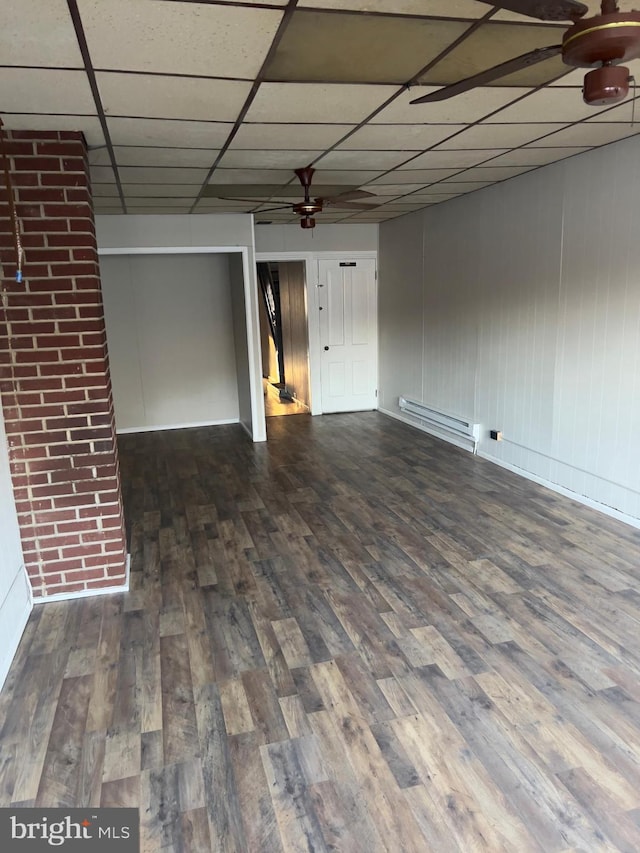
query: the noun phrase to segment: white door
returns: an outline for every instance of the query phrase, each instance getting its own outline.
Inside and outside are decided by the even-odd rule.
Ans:
[[[18,525],[10,475],[7,445],[3,418],[0,410],[0,688],[3,683],[18,645],[32,606],[30,590],[23,564],[23,559]]]
[[[319,284],[322,409],[324,413],[377,409],[377,324],[376,263],[374,259],[362,259],[357,261],[319,260]]]

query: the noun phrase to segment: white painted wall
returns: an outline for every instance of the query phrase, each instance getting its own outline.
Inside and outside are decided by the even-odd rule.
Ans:
[[[233,332],[235,362],[236,400],[238,408],[240,422],[251,435],[251,388],[246,319],[246,302],[242,282],[243,278],[242,261],[240,255],[229,255],[228,260],[228,271],[231,283],[230,291],[231,299],[231,311],[230,326]]]
[[[378,224],[366,223],[368,224],[318,224],[313,230],[303,230],[298,224],[288,225],[258,225],[255,230],[256,240],[256,252],[272,253],[277,252],[294,252],[315,253],[328,251],[335,252],[376,251],[378,246]]]
[[[229,256],[222,254],[149,255],[105,255],[101,260],[101,274],[117,429],[122,432],[237,421],[239,416],[234,335],[231,312],[231,283],[229,273]]]
[[[0,688],[3,684],[18,646],[32,606],[30,586],[25,572],[18,524],[11,482],[7,444],[3,418],[0,412]]]
[[[207,247],[253,246],[252,225],[252,216],[244,214],[164,215],[146,215],[96,215],[96,231],[99,250],[115,248]]]
[[[640,141],[635,138],[575,157],[436,207],[383,224],[380,229],[379,281],[380,293],[380,407],[397,415],[399,394],[411,394],[426,403],[475,420],[484,426],[479,452],[494,460],[640,520],[640,319],[640,243],[635,233],[640,214]],[[506,441],[499,443],[489,440],[488,429],[502,429]]]
[[[111,254],[125,254],[224,253],[226,249],[240,251],[242,259],[242,282],[246,305],[247,343],[250,367],[251,413],[251,434],[254,441],[265,441],[266,429],[261,379],[260,336],[258,313],[258,296],[255,267],[253,216],[242,214],[206,214],[196,216],[182,215],[105,215],[96,217],[96,229],[99,252],[101,259]]]

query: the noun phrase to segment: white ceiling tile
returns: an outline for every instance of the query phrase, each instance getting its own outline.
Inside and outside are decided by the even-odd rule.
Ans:
[[[228,150],[223,157],[219,165],[224,168],[237,168],[288,169],[293,170],[308,164],[322,154],[321,150],[312,151],[298,150],[245,150],[240,149],[236,150]]]
[[[103,165],[99,165],[97,166],[91,166],[90,171],[91,179],[93,183],[107,183],[111,182],[115,183],[115,175],[111,166]]]
[[[386,175],[382,176],[375,181],[376,186],[387,184],[395,185],[410,184],[421,186],[426,185],[435,181],[439,181],[447,178],[454,174],[457,170],[448,169],[441,170],[431,169],[423,170],[393,171]]]
[[[280,122],[357,123],[363,120],[397,90],[396,86],[379,85],[298,83],[262,83],[246,117],[247,122]]]
[[[460,169],[476,165],[508,150],[500,147],[500,149],[438,150],[426,151],[400,169],[433,168],[445,168]]]
[[[282,10],[217,6],[200,3],[189,4],[166,2],[160,3],[155,0],[79,0],[79,7],[94,68],[199,75],[217,77],[253,78],[260,70],[282,18]],[[187,89],[191,82],[184,79],[181,84]]]
[[[482,87],[443,101],[424,104],[410,104],[412,100],[439,89],[435,86],[417,86],[402,94],[372,120],[372,124],[389,123],[416,123],[420,122],[465,124],[477,121],[499,109],[527,92],[527,89],[510,87]]]
[[[122,145],[172,147],[186,147],[219,149],[226,141],[233,126],[233,122],[210,122],[140,118],[108,117],[107,122],[112,143],[118,146]]]
[[[456,197],[461,193],[454,192],[442,193],[424,192],[411,197],[422,203],[428,204],[439,203]]]
[[[115,183],[98,183],[92,182],[92,194],[94,198],[119,198],[119,193],[117,185]]]
[[[452,182],[460,179],[466,181],[502,181],[528,171],[533,167],[529,166],[492,166],[488,165],[486,166],[472,168],[458,174],[458,176],[450,178]]]
[[[426,183],[443,179],[459,172],[462,167],[453,168],[443,169],[398,170],[390,173],[378,179],[377,184],[388,183],[402,184],[411,183],[418,183],[418,176],[423,185]],[[409,180],[404,181],[405,175]],[[413,176],[413,181],[409,179]]]
[[[285,184],[295,178],[291,170],[267,169],[229,169],[217,168],[214,172],[210,182],[215,185],[222,184],[228,185],[233,184]]]
[[[19,0],[19,2],[4,2],[2,10],[2,25],[0,29],[0,53],[3,65],[19,65],[69,67],[83,69],[84,65],[67,3],[63,0]]]
[[[251,86],[248,82],[194,78],[189,79],[176,77],[108,72],[97,72],[97,78],[104,109],[107,114],[121,116],[226,121],[235,121],[245,101]]]
[[[435,194],[445,194],[450,192],[461,193],[465,193],[474,191],[490,185],[495,182],[490,181],[486,182],[477,181],[463,182],[452,179],[429,187],[429,191]]]
[[[468,129],[440,146],[447,149],[509,148],[530,142],[558,129],[558,125],[554,124],[479,124]]]
[[[142,167],[129,167],[119,165],[118,169],[121,180],[128,183],[163,184],[175,183],[184,185],[189,184],[201,186],[204,182],[208,173],[208,168],[164,168]]]
[[[290,0],[259,0],[260,5],[268,5],[276,7],[285,7]],[[216,4],[226,4],[237,5],[238,0],[215,0]]]
[[[155,184],[147,184],[123,183],[123,190],[125,197],[165,197],[182,198],[186,199],[191,198],[195,199],[199,191],[199,187],[194,185],[187,185],[169,184],[165,185]]]
[[[246,213],[250,213],[255,209],[256,205],[248,204],[238,204],[230,202],[225,202],[215,206],[199,202],[196,209],[201,212],[218,213],[223,212]]]
[[[590,107],[585,103],[579,90],[571,88],[546,87],[507,107],[492,117],[491,122],[557,122],[564,124],[589,117],[604,108]]]
[[[398,211],[409,212],[414,210],[421,209],[424,205],[420,202],[406,203],[400,202],[394,202],[379,208],[379,211],[384,214]]]
[[[528,146],[510,151],[490,161],[490,166],[534,166],[543,165],[589,150],[587,147],[577,147],[555,148],[551,147],[543,148],[537,148]]]
[[[302,124],[276,123],[271,124],[259,123],[253,124],[244,122],[240,127],[230,146],[230,150],[242,149],[269,150],[281,149],[286,150],[325,150],[336,143],[354,128],[354,124],[339,124],[335,125],[321,124],[306,125]]]
[[[628,122],[616,124],[604,122],[590,122],[581,123],[571,126],[535,143],[536,147],[557,146],[600,146],[638,133],[638,127],[631,127]]]
[[[175,198],[163,197],[159,198],[151,197],[142,197],[126,196],[128,203],[149,209],[160,207],[187,208],[193,204],[194,199],[191,197],[179,197]]]
[[[319,161],[316,168],[341,169],[368,169],[380,171],[394,167],[405,160],[411,153],[394,151],[370,151],[337,149],[330,152]]]
[[[162,167],[197,167],[208,169],[214,162],[219,152],[215,149],[203,148],[170,148],[138,146],[134,147],[114,146],[114,152],[117,164],[121,166]],[[108,157],[108,153],[104,148],[95,153]]]
[[[587,70],[578,68],[574,69],[570,69],[567,67],[567,73],[561,77],[549,83],[550,86],[555,87],[576,87],[581,90],[584,77]]]
[[[86,75],[84,71],[41,68],[6,68],[0,68],[1,109],[10,112],[23,112],[27,109],[33,114],[47,114],[96,115],[96,107]]]
[[[425,187],[423,183],[417,184],[390,184],[372,183],[367,186],[367,191],[371,192],[378,196],[389,197],[391,198],[407,194]]]
[[[419,124],[415,125],[405,125],[401,128],[389,125],[368,125],[357,131],[341,145],[341,149],[368,149],[421,151],[447,138],[461,127],[457,125],[430,125]]]
[[[633,97],[629,97],[625,101],[614,107],[595,113],[590,119],[590,121],[597,122],[627,122],[629,125],[634,117],[634,101]],[[638,114],[640,107],[640,95],[635,100],[635,113]]]
[[[394,14],[403,14],[471,18],[479,18],[487,12],[482,5],[472,0],[426,0],[300,0],[298,7],[348,10]]]
[[[188,214],[190,211],[190,206],[170,207],[165,206],[152,208],[141,206],[134,206],[128,203],[127,206],[127,210],[128,214],[144,214],[165,215]]]
[[[336,171],[326,170],[319,167],[314,177],[314,183],[318,185],[347,184],[347,185],[360,186],[378,177],[383,170],[378,170],[374,171],[368,170],[338,170]]]
[[[95,166],[106,166],[111,164],[111,160],[108,148],[107,150],[106,143],[93,149],[88,151],[88,157],[90,165]]]
[[[94,116],[52,115],[13,114],[2,114],[3,123],[6,129],[33,130],[59,130],[82,131],[89,146],[100,146],[106,144],[99,119]]]

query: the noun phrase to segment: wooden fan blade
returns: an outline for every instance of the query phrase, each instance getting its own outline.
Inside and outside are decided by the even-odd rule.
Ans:
[[[265,209],[257,211],[258,214],[262,214],[275,211],[287,209],[292,209],[293,205],[287,204],[275,207],[272,207]]]
[[[209,198],[216,198],[216,199],[229,201],[236,202],[234,201],[256,204],[263,204],[268,203],[270,197],[266,196],[260,199],[255,199],[232,196],[223,196],[206,196]],[[291,204],[286,206],[292,206]]]
[[[324,201],[332,203],[338,200],[348,201],[375,196],[376,194],[362,190],[352,190],[343,192],[326,199]]]
[[[588,12],[588,7],[582,3],[575,0],[478,0],[495,7],[545,21],[572,21],[582,17]]]
[[[323,206],[336,207],[347,209],[360,210],[368,210],[376,208],[380,205],[376,204],[367,204],[342,200],[338,198],[330,199],[323,200]]]
[[[561,54],[562,46],[558,45],[545,48],[539,48],[467,78],[411,101],[411,104],[417,104],[435,102],[447,99],[477,87],[486,85],[497,79],[511,74]]]

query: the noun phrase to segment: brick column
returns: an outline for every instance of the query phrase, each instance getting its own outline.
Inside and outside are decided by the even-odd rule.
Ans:
[[[3,307],[0,311],[0,386],[24,557],[36,598],[124,587],[126,554],[112,396],[86,148],[82,135],[74,132],[7,132],[6,137],[25,254],[24,281],[15,283],[15,256],[6,192],[0,191],[0,262],[2,266]]]

